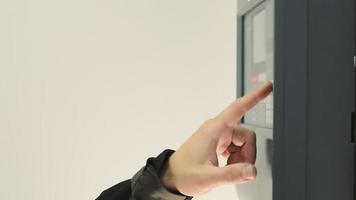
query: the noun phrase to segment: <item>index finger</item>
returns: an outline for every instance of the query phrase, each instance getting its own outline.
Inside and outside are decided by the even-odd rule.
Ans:
[[[270,82],[268,82],[259,88],[237,99],[232,103],[221,113],[220,113],[218,117],[219,117],[225,122],[229,124],[235,124],[240,121],[240,120],[246,113],[248,111],[252,108],[258,103],[262,100],[269,95],[273,88],[273,84]]]

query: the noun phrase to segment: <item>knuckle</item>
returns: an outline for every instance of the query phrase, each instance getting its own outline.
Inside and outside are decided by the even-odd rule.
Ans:
[[[245,133],[247,138],[256,139],[257,136],[255,131],[254,130],[246,129],[245,128]]]
[[[225,131],[229,131],[233,130],[233,126],[227,122],[222,122],[224,123],[220,123],[219,126],[220,130]]]
[[[255,140],[256,140],[257,136],[255,132],[254,131],[250,131],[251,138]]]

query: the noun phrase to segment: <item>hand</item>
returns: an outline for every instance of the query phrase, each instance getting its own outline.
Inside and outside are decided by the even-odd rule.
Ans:
[[[269,82],[260,88],[236,100],[215,118],[207,120],[169,159],[165,169],[161,175],[161,180],[164,186],[172,190],[177,190],[181,193],[188,196],[194,196],[205,193],[218,186],[226,184],[238,184],[255,179],[257,172],[254,165],[256,158],[256,136],[254,132],[245,128],[236,126],[245,113],[257,104],[261,100],[265,98],[273,89],[272,83]],[[227,158],[227,164],[223,167],[219,167],[218,158],[218,154]]]

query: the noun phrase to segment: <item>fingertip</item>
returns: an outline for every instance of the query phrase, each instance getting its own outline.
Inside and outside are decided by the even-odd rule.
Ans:
[[[265,90],[266,91],[269,93],[272,91],[273,91],[273,82],[271,81],[267,81],[264,85],[263,87]]]
[[[267,81],[266,86],[272,90],[273,90],[273,82],[271,81]]]
[[[259,98],[259,101],[262,100],[270,94],[273,90],[273,83],[270,81],[268,81],[257,90],[256,91],[257,94]]]

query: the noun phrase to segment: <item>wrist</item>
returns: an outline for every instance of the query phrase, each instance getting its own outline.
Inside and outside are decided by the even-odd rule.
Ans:
[[[174,174],[173,174],[171,162],[173,154],[166,162],[160,175],[160,179],[163,186],[167,189],[173,192],[178,192],[176,186],[174,182]]]

